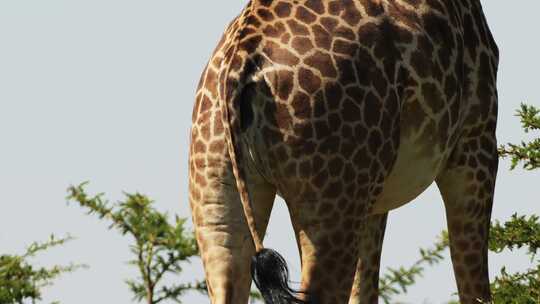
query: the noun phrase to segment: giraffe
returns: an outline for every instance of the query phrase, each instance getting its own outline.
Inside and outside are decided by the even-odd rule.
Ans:
[[[247,303],[252,275],[267,303],[378,303],[379,266],[388,212],[410,202],[435,181],[445,204],[452,261],[461,304],[490,302],[487,243],[498,161],[496,146],[498,50],[478,0],[252,0],[228,27],[202,74],[193,111],[189,163],[189,195],[193,221],[212,303]],[[275,195],[283,197],[288,207],[301,259],[301,288],[297,292],[287,286],[287,270],[282,257],[262,245]]]

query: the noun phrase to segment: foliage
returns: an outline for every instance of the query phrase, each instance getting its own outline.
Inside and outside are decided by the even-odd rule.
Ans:
[[[520,272],[510,274],[502,267],[501,274],[497,276],[491,286],[492,290],[494,303],[515,304],[536,304],[540,303],[540,265],[538,262],[535,268],[522,273]]]
[[[68,200],[78,202],[80,206],[88,210],[88,214],[95,214],[101,219],[105,219],[111,222],[109,228],[115,228],[125,235],[130,235],[135,242],[131,246],[131,251],[134,257],[128,264],[136,266],[139,272],[139,277],[135,279],[130,279],[126,281],[134,295],[134,299],[138,301],[144,300],[149,304],[156,304],[166,300],[171,300],[181,304],[181,296],[188,290],[206,291],[205,283],[199,282],[182,284],[166,285],[162,283],[165,274],[179,274],[182,270],[182,263],[189,262],[190,258],[198,254],[196,243],[192,234],[187,232],[184,226],[186,220],[176,217],[173,224],[169,223],[168,214],[159,212],[152,207],[153,201],[141,194],[133,194],[125,193],[125,200],[113,205],[102,198],[103,194],[90,197],[86,192],[84,188],[86,184],[82,184],[78,186],[73,186],[68,189]]]
[[[49,268],[41,267],[37,267],[30,264],[28,260],[34,257],[38,254],[51,248],[59,246],[73,239],[72,237],[68,237],[57,239],[52,234],[49,240],[41,243],[35,242],[30,245],[22,255],[0,255],[0,303],[5,304],[22,304],[26,300],[34,301],[41,299],[41,291],[43,287],[48,286],[58,277],[62,274],[72,272],[80,268],[86,267],[85,265],[77,264],[72,264],[65,266],[56,265]]]
[[[531,261],[531,267],[524,272],[508,273],[504,267],[491,285],[494,303],[527,304],[540,303],[540,261],[535,258],[540,246],[540,227],[539,216],[533,215],[528,217],[513,215],[511,220],[503,224],[496,222],[491,229],[489,248],[497,253],[505,249],[512,250],[526,247]],[[540,168],[540,136],[529,142],[522,142],[518,145],[509,143],[505,146],[501,146],[499,150],[501,157],[510,157],[512,162],[511,170],[521,163],[525,170],[534,170]],[[540,109],[533,106],[522,104],[517,113],[525,132],[536,131],[540,130]]]
[[[522,141],[520,144],[514,144],[510,143],[506,145],[502,145],[499,149],[500,157],[511,157],[512,166],[511,169],[514,169],[519,163],[523,163],[523,168],[529,170],[533,170],[540,167],[540,138],[536,138],[529,142]],[[522,104],[516,115],[520,117],[523,129],[527,133],[533,130],[537,131],[540,130],[540,109],[533,106]]]
[[[540,229],[539,216],[533,215],[527,217],[514,214],[510,220],[502,224],[499,221],[495,221],[491,228],[490,232],[489,249],[495,252],[500,252],[506,249],[512,250],[521,248],[525,246],[528,247],[528,253],[534,255],[540,247]]]
[[[527,247],[527,253],[530,257],[532,265],[534,264],[540,243],[540,226],[539,217],[534,215],[529,217],[513,215],[511,220],[503,224],[496,222],[492,227],[490,238],[490,250],[500,252],[506,249],[511,250]],[[494,303],[525,304],[535,304],[540,303],[540,260],[536,260],[536,264],[524,272],[509,273],[504,266],[501,270],[501,273],[497,276],[491,286]]]

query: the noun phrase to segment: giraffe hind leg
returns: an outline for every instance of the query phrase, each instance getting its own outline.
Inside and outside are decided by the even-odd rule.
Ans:
[[[478,149],[466,153],[460,148],[450,166],[439,175],[436,181],[444,200],[447,218],[451,254],[455,276],[457,282],[460,300],[462,304],[487,303],[491,300],[488,270],[488,240],[491,214],[498,159],[494,135],[491,135],[492,142],[482,147],[478,144],[481,137],[469,139],[467,145]],[[477,143],[472,145],[471,141]]]
[[[289,208],[300,251],[302,266],[302,281],[301,290],[305,291],[310,303],[332,303],[341,304],[348,303],[351,296],[357,263],[361,252],[373,251],[374,244],[368,239],[362,239],[362,229],[358,229],[367,218],[367,209],[375,199],[377,191],[376,182],[373,187],[365,187],[372,189],[373,193],[368,190],[361,195],[364,199],[332,199],[322,197],[314,201],[286,200]],[[380,216],[377,220],[380,228],[384,218],[385,223],[386,216]],[[369,285],[369,289],[363,290],[367,293],[371,293],[373,285]],[[366,251],[359,248],[364,244]]]
[[[379,289],[379,274],[382,249],[388,214],[389,213],[381,214],[371,215],[364,220],[360,227],[360,238],[361,242],[359,250],[359,258],[356,268],[356,272],[349,302],[349,304],[374,304],[378,303]]]
[[[220,157],[216,155],[210,156],[214,161],[201,165],[200,155],[190,155],[190,201],[197,240],[204,266],[210,299],[212,304],[247,304],[251,282],[250,271],[251,259],[255,252],[253,241],[246,223],[238,192],[227,155],[224,151]],[[275,188],[266,182],[259,176],[251,172],[248,181],[248,189],[253,200],[255,217],[259,234],[263,236],[269,219],[275,196]]]

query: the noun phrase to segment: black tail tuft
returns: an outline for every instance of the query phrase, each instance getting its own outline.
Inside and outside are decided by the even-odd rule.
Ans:
[[[309,304],[309,301],[298,299],[297,295],[304,292],[297,291],[292,289],[288,286],[289,280],[289,273],[287,265],[283,257],[277,252],[273,250],[265,248],[258,252],[252,259],[251,272],[253,280],[260,291],[264,299],[266,304],[290,304],[294,303],[301,304]]]

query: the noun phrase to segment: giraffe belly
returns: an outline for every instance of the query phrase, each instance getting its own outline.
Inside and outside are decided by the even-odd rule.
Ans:
[[[397,208],[411,201],[419,195],[432,184],[443,162],[445,153],[437,148],[439,147],[434,141],[405,138],[402,137],[396,162],[388,177],[386,178],[383,190],[380,196],[377,200],[374,206],[373,213],[377,214],[384,213]]]

